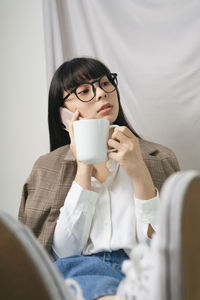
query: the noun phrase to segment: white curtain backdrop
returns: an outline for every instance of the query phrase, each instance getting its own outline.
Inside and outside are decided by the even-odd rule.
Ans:
[[[91,56],[102,60],[112,71],[118,73],[119,87],[123,109],[129,121],[137,132],[144,138],[167,146],[173,149],[178,158],[182,169],[195,169],[200,170],[200,49],[200,0],[194,0],[52,0],[43,0],[48,85],[57,67],[63,62],[77,56]]]

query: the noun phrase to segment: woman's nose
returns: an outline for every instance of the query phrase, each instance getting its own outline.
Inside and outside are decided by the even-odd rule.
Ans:
[[[98,86],[97,88],[96,86],[96,95],[95,96],[96,100],[100,100],[102,97],[106,97],[106,93],[102,88]]]

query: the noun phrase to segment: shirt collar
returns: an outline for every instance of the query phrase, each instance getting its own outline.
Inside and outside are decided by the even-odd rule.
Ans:
[[[119,163],[112,159],[109,159],[106,164],[107,167],[111,174],[107,177],[106,181],[102,183],[96,179],[96,178],[92,176],[91,178],[91,182],[92,188],[96,188],[104,186],[109,186],[115,177],[118,171],[120,165],[119,164]]]

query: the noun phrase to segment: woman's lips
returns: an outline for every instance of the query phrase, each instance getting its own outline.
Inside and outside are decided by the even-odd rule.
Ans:
[[[111,105],[110,107],[106,107],[100,110],[99,113],[100,114],[106,114],[112,111],[113,107]]]
[[[113,107],[114,106],[109,103],[105,103],[105,104],[101,106],[101,107],[98,111],[98,113],[102,114],[109,113],[112,109]]]

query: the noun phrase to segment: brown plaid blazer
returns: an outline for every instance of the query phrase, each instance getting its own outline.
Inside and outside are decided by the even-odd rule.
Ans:
[[[51,249],[53,234],[57,219],[59,215],[59,210],[63,205],[67,194],[75,177],[76,171],[76,162],[68,144],[40,157],[34,164],[32,171],[23,188],[22,197],[18,216],[19,220],[30,228],[36,236],[41,244],[51,253]],[[144,160],[151,174],[154,184],[159,190],[168,176],[180,169],[176,158],[173,152],[169,149],[161,145],[146,141],[141,139],[140,144],[141,149]]]

